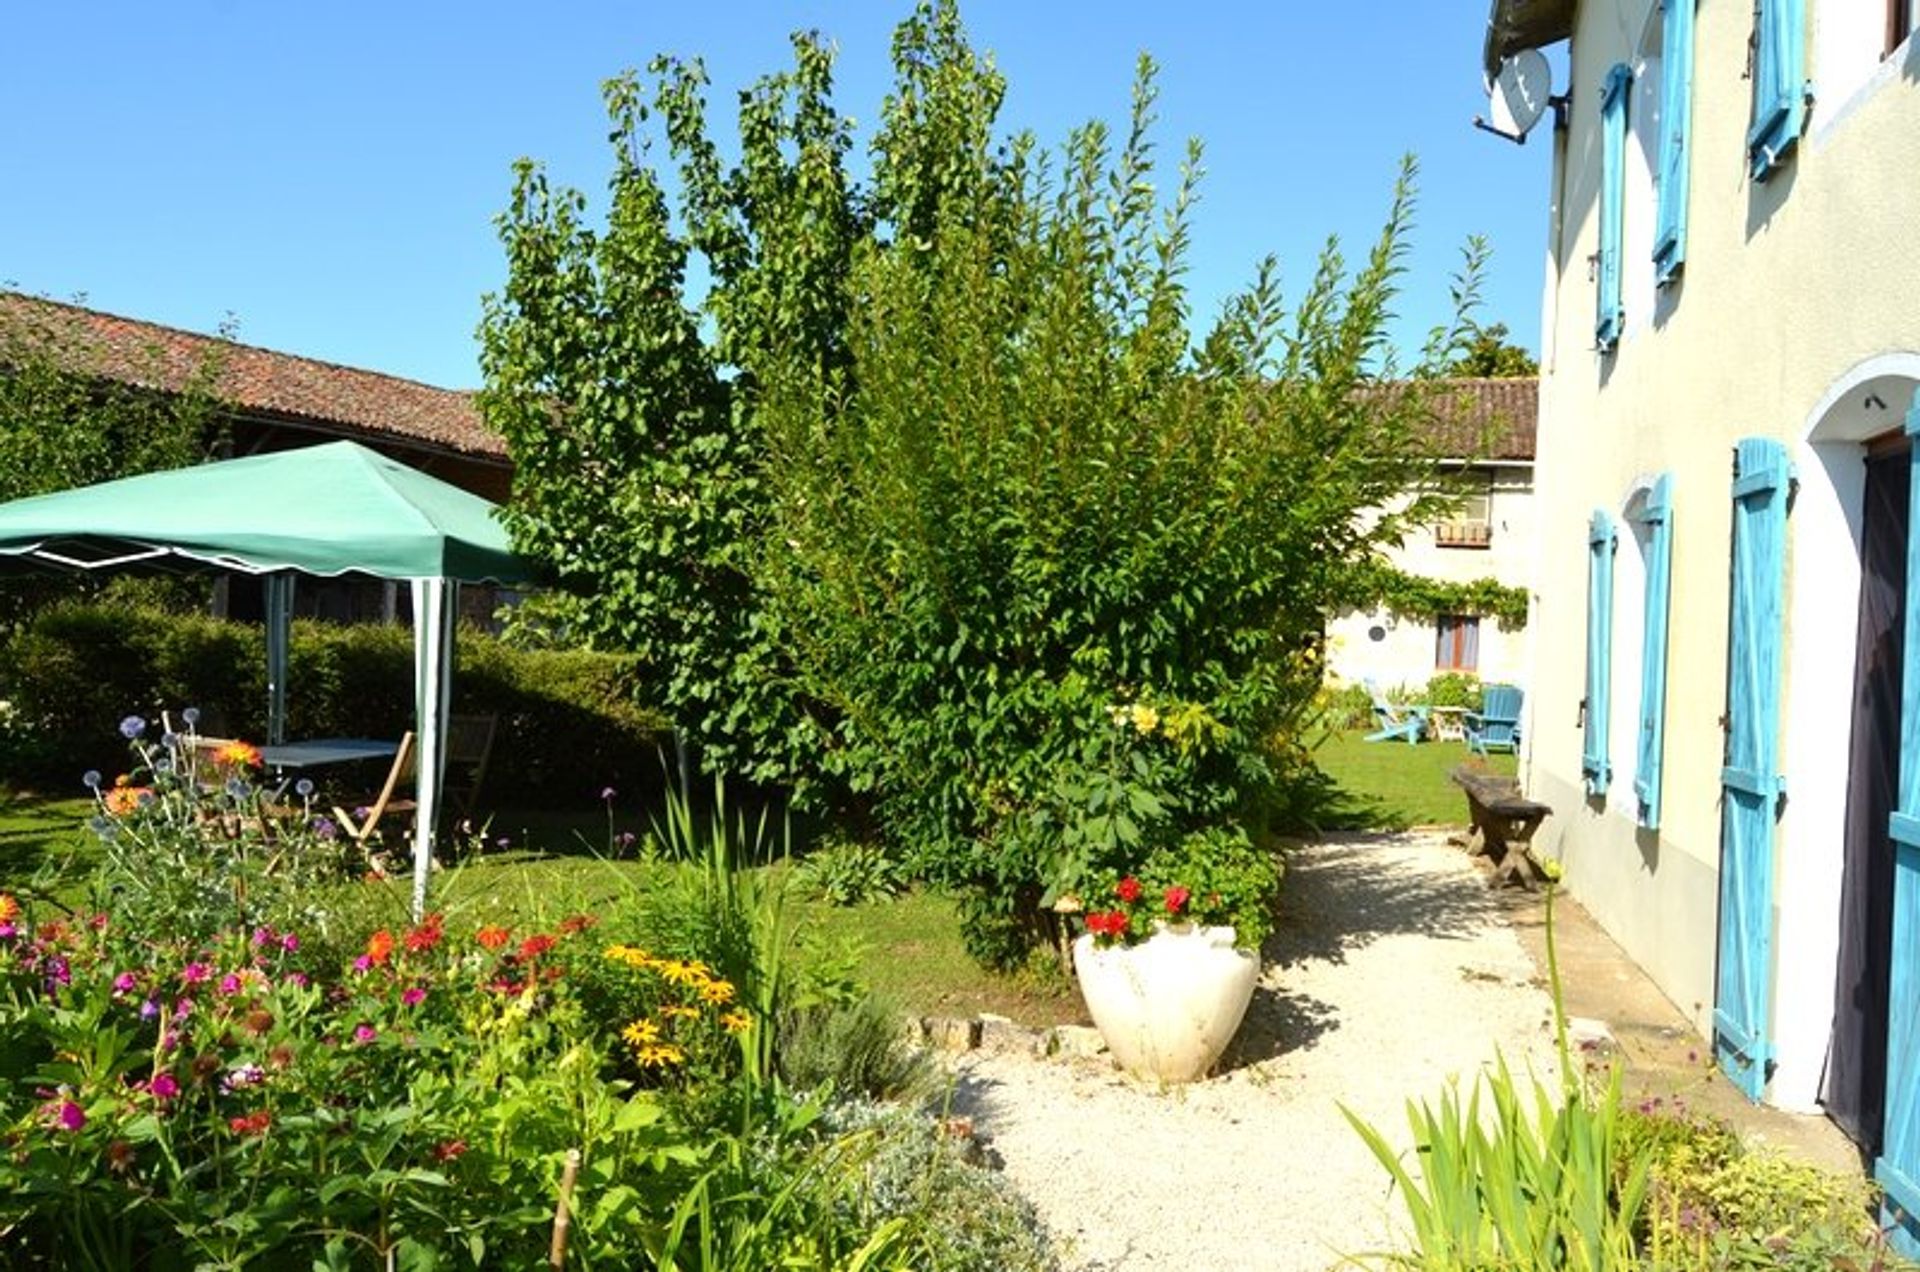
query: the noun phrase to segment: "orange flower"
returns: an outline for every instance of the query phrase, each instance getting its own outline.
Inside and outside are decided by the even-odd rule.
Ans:
[[[552,949],[556,942],[553,936],[545,934],[539,934],[528,937],[519,947],[519,955],[523,960],[536,958]]]
[[[105,793],[103,799],[106,810],[112,816],[124,816],[137,810],[143,797],[152,795],[151,788],[126,785],[118,785]]]
[[[15,898],[5,893],[0,893],[0,923],[11,923],[21,915],[21,908]]]
[[[218,763],[238,766],[259,767],[262,763],[262,758],[258,749],[247,742],[235,740],[222,745],[215,753],[215,758]]]
[[[498,950],[510,942],[512,938],[510,930],[503,926],[482,926],[475,934],[475,940],[483,947],[489,950]]]
[[[405,938],[405,948],[411,953],[425,953],[439,944],[443,937],[442,918],[437,914],[429,914],[421,924],[409,931]]]
[[[388,931],[382,929],[374,933],[369,939],[366,949],[366,955],[374,964],[385,964],[390,957],[394,946],[394,939]]]

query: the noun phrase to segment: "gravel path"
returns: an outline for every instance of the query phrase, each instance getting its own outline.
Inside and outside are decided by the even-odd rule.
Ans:
[[[1516,1069],[1529,1059],[1544,1079],[1551,1073],[1550,1002],[1500,905],[1465,856],[1437,833],[1338,839],[1297,852],[1287,880],[1281,928],[1266,951],[1269,962],[1247,1020],[1218,1077],[1165,1093],[1133,1083],[1102,1061],[1050,1059],[981,1052],[960,1059],[956,1100],[1067,1248],[1067,1267],[1086,1272],[1320,1270],[1387,1245],[1400,1209],[1384,1173],[1339,1112],[1341,1102],[1406,1146],[1406,1098],[1435,1095],[1451,1075],[1469,1076],[1502,1049]]]

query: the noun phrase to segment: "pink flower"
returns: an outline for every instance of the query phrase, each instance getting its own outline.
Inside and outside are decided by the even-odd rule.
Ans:
[[[282,950],[289,953],[297,951],[299,947],[299,939],[295,934],[287,933],[281,937],[280,942]]]
[[[1175,886],[1167,889],[1164,896],[1166,910],[1169,915],[1176,916],[1183,912],[1191,896],[1190,890],[1184,887]]]
[[[181,974],[181,980],[188,985],[206,981],[211,976],[211,970],[205,963],[191,962],[184,967]]]
[[[410,1007],[417,1005],[426,998],[426,989],[417,986],[408,988],[402,995],[403,1004]]]
[[[366,974],[374,964],[371,955],[363,954],[353,959],[352,970],[357,974]]]
[[[271,930],[264,926],[255,928],[251,938],[254,946],[263,947],[274,939]]]
[[[87,1117],[85,1110],[81,1106],[70,1099],[63,1099],[57,1105],[54,1112],[55,1121],[67,1132],[78,1132],[86,1125]]]
[[[377,1036],[377,1030],[367,1024],[356,1025],[353,1035],[356,1042],[363,1044],[371,1043]]]
[[[147,1084],[148,1093],[158,1100],[167,1101],[176,1098],[180,1090],[178,1080],[169,1072],[164,1071],[155,1075]]]
[[[243,983],[238,973],[229,973],[223,977],[219,983],[219,992],[229,996],[237,994],[243,989]]]
[[[137,987],[137,979],[132,972],[122,972],[113,979],[112,986],[113,993],[116,997],[130,993]]]
[[[309,986],[310,980],[303,972],[295,971],[288,974],[285,978],[286,982],[300,988],[305,988]]]
[[[176,1001],[173,1014],[176,1020],[183,1020],[193,1013],[195,1004],[193,998],[183,997]]]

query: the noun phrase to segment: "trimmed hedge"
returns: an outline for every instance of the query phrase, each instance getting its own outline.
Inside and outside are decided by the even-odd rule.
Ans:
[[[0,697],[13,705],[12,721],[0,742],[0,778],[64,790],[88,767],[111,773],[125,766],[126,752],[115,725],[130,713],[150,717],[195,704],[205,713],[202,728],[257,740],[265,734],[264,632],[256,626],[126,604],[69,602],[52,606],[10,637],[0,655]],[[489,806],[562,807],[594,802],[603,786],[650,787],[658,781],[660,748],[668,743],[668,722],[636,702],[642,682],[638,661],[628,656],[573,650],[520,651],[478,631],[463,630],[458,637],[453,711],[498,714],[500,721],[482,799]],[[289,737],[397,736],[413,726],[413,653],[410,627],[295,623],[289,673]]]

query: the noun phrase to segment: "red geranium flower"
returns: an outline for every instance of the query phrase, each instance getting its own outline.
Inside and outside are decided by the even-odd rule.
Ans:
[[[1180,886],[1175,886],[1167,889],[1165,893],[1165,907],[1169,915],[1177,916],[1183,912],[1191,896],[1190,890]]]
[[[262,1109],[243,1116],[236,1116],[229,1119],[230,1130],[237,1135],[256,1135],[265,1133],[272,1121],[272,1113],[268,1110]]]
[[[475,939],[483,947],[490,950],[499,950],[511,940],[511,933],[507,928],[498,926],[484,926],[476,932]]]
[[[1129,904],[1136,902],[1140,897],[1142,890],[1141,884],[1136,877],[1129,875],[1120,881],[1115,890],[1120,900]]]
[[[552,949],[556,942],[553,936],[545,934],[537,934],[524,939],[519,948],[519,956],[523,959],[533,959]]]

